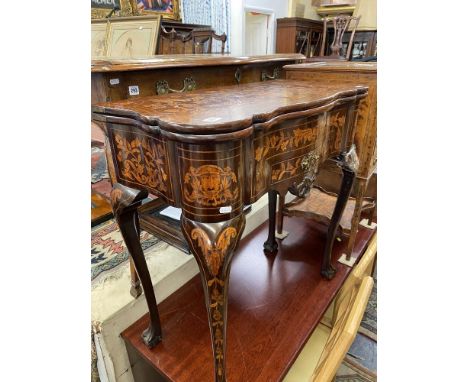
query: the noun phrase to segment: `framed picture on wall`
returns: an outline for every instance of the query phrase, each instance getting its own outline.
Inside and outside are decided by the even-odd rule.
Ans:
[[[97,20],[92,20],[91,25],[91,58],[93,59],[105,57],[107,53],[107,42],[108,26],[109,22],[105,19],[95,19]]]
[[[107,57],[132,58],[151,56],[156,53],[157,42],[159,34],[161,15],[155,15],[153,16],[122,18],[115,18],[109,22],[107,37]]]
[[[111,17],[122,16],[132,16],[134,13],[134,8],[131,3],[137,0],[91,0],[91,19],[103,19],[111,13],[113,9],[117,8],[117,10],[112,13]]]
[[[180,20],[180,12],[179,8],[180,4],[180,0],[133,0],[135,9],[138,14],[157,14],[167,19]]]

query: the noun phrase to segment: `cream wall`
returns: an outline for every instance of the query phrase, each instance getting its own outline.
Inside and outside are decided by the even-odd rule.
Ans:
[[[372,30],[377,29],[377,7],[376,0],[358,0],[356,6],[354,13],[355,16],[361,15],[361,19],[359,25],[358,30]],[[318,15],[316,11],[317,7],[311,5],[313,0],[289,0],[288,15],[290,17],[297,17],[296,10],[297,3],[304,6],[304,17],[311,19],[320,20],[321,16]]]
[[[321,20],[321,16],[319,16],[316,12],[317,7],[310,5],[312,4],[312,0],[289,0],[289,4],[288,15],[290,17],[295,17],[300,16],[296,14],[296,7],[298,4],[304,6],[304,18],[319,20]]]
[[[376,0],[358,0],[354,13],[355,16],[362,15],[359,23],[358,30],[373,30],[377,29],[377,7]]]

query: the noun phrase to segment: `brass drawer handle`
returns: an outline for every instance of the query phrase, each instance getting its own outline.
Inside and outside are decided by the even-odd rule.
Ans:
[[[179,90],[171,89],[169,86],[168,82],[165,80],[157,81],[156,86],[156,91],[157,95],[162,95],[170,93],[180,93],[185,92],[192,91],[196,89],[196,84],[195,80],[191,77],[186,77],[183,82],[183,88]]]
[[[279,69],[278,67],[274,69],[273,74],[272,76],[268,75],[266,71],[262,71],[261,74],[261,81],[271,80],[278,79],[280,76],[280,67]]]
[[[309,171],[316,172],[317,170],[319,158],[320,158],[318,154],[314,150],[306,155],[307,156],[304,156],[301,162],[301,166],[302,170],[306,172]]]
[[[235,79],[238,85],[241,81],[241,77],[242,73],[240,68],[238,67],[236,71],[234,77],[235,75]]]

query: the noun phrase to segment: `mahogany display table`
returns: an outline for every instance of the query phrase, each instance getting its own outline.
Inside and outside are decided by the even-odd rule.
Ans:
[[[285,218],[285,228],[291,233],[279,245],[278,254],[266,256],[263,251],[263,243],[268,231],[267,221],[243,239],[232,263],[229,294],[229,316],[227,352],[227,380],[231,382],[273,382],[280,381],[294,361],[352,269],[340,263],[336,263],[336,275],[331,281],[320,277],[321,255],[325,245],[325,235],[310,221],[298,218]],[[199,274],[159,305],[164,340],[150,350],[141,339],[141,331],[149,325],[148,313],[122,333],[127,346],[135,382],[167,380],[175,382],[205,382],[213,379],[212,351],[201,279]],[[375,231],[360,227],[352,255],[359,258],[364,252]],[[336,243],[332,256],[334,264],[346,247],[346,242]]]

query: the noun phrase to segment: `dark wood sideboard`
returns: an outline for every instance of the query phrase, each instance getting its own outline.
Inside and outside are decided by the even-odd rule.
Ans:
[[[276,46],[276,53],[300,53],[308,57],[316,56],[320,54],[321,40],[322,42],[323,25],[322,21],[296,17],[290,17],[286,18],[281,18],[277,19]]]
[[[320,55],[320,50],[322,41],[323,25],[323,21],[296,17],[289,17],[277,19],[276,53],[299,53],[304,54],[307,58]],[[353,48],[351,55],[351,60],[364,58],[377,55],[377,30],[356,30],[354,37]],[[344,33],[343,38],[343,51],[346,51],[351,34],[349,31]],[[328,27],[328,32],[327,41],[333,41],[333,27]],[[329,55],[331,52],[328,46],[325,50],[325,55]]]
[[[300,193],[309,186],[321,163],[332,157],[343,170],[343,179],[321,261],[321,274],[330,279],[336,272],[331,262],[331,257],[336,229],[353,182],[357,164],[354,157],[347,154],[353,142],[354,131],[359,104],[367,95],[367,87],[347,84],[276,79],[272,81],[255,82],[216,86],[187,92],[125,99],[93,105],[93,119],[102,124],[106,134],[106,147],[109,171],[113,185],[111,197],[114,213],[123,237],[141,280],[150,315],[150,324],[141,336],[147,346],[152,347],[162,340],[161,323],[151,280],[139,240],[138,208],[148,193],[155,194],[169,204],[182,209],[181,228],[200,269],[211,336],[215,374],[214,379],[219,382],[226,381],[226,356],[227,300],[231,262],[245,227],[244,205],[252,204],[267,192],[269,196],[269,227],[264,249],[267,254],[276,254],[278,247],[275,237],[276,197],[290,191]]]

